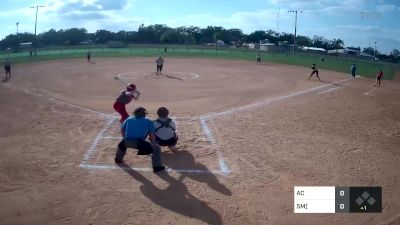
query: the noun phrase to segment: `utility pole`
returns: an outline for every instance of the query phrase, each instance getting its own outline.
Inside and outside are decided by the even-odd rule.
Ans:
[[[17,22],[16,25],[17,29],[17,33],[16,33],[18,36],[19,31],[18,27],[19,29],[19,22]]]
[[[290,10],[287,12],[295,13],[295,31],[293,45],[293,55],[295,55],[296,40],[297,32],[297,14],[299,13],[303,13],[303,11],[299,10]]]
[[[34,34],[35,36],[35,44],[34,42],[35,55],[37,55],[36,49],[37,41],[37,24],[38,12],[39,8],[43,8],[46,6],[40,5],[35,5],[37,6],[32,6],[29,8],[36,8],[35,26]]]
[[[32,6],[29,8],[36,8],[36,12],[35,23],[35,28],[34,33],[36,37],[37,26],[37,24],[38,12],[39,8],[43,8],[46,6],[40,5],[35,5],[37,6]]]

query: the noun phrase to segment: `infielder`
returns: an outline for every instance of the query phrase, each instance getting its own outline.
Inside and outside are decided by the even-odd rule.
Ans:
[[[87,53],[87,62],[90,63],[91,57],[91,53],[90,49]]]
[[[312,73],[310,75],[308,80],[310,80],[314,73],[315,73],[317,77],[319,80],[320,81],[318,70],[319,69],[317,69],[315,64],[312,64],[311,70],[312,68]]]
[[[113,106],[116,111],[121,115],[120,123],[123,123],[129,116],[126,110],[126,104],[129,104],[132,100],[133,99],[138,100],[139,96],[140,96],[140,92],[136,89],[136,85],[134,84],[129,84],[126,88],[126,90],[121,91],[120,94],[116,100],[116,101]]]
[[[379,87],[380,87],[381,81],[383,77],[383,73],[381,68],[377,74],[376,78],[376,82],[374,86]]]
[[[357,69],[355,64],[352,64],[351,69],[351,73],[353,78],[357,77],[356,76],[356,71]]]
[[[160,74],[161,75],[162,70],[164,62],[164,60],[162,56],[159,56],[156,61],[157,70],[156,75]]]

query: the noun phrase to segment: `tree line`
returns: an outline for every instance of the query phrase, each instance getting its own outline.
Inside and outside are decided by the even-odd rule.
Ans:
[[[234,28],[228,29],[218,26],[210,26],[203,28],[193,26],[172,28],[165,25],[158,24],[146,26],[142,24],[137,31],[123,31],[113,32],[106,30],[98,30],[93,33],[89,33],[86,29],[82,28],[61,29],[57,31],[53,29],[39,34],[35,38],[35,35],[31,33],[10,34],[0,41],[0,49],[3,50],[8,48],[17,49],[19,48],[20,43],[33,42],[33,47],[50,46],[69,46],[78,45],[83,42],[95,44],[105,44],[110,41],[119,41],[128,44],[176,44],[195,45],[211,43],[215,43],[220,40],[229,45],[240,46],[246,43],[257,43],[261,40],[267,40],[272,43],[276,44],[281,43],[292,44],[294,38],[293,34],[283,32],[279,33],[272,30],[262,31],[264,30],[258,30],[248,34],[243,33],[241,29]],[[321,48],[328,50],[344,48],[345,44],[342,39],[334,39],[330,40],[320,36],[309,37],[299,35],[296,40],[297,45]],[[370,48],[364,48],[362,52],[374,55],[374,50]],[[391,54],[398,57],[399,51],[394,49]],[[353,49],[361,50],[360,47],[353,47]],[[375,52],[377,56],[382,54]]]

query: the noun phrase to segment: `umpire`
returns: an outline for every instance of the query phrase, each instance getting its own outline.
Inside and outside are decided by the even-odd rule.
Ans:
[[[166,169],[162,164],[160,146],[156,144],[155,139],[155,129],[152,121],[146,118],[147,111],[144,107],[139,107],[134,110],[134,116],[129,118],[125,120],[121,127],[121,132],[123,139],[118,145],[118,146],[115,158],[115,163],[123,163],[123,159],[126,153],[127,148],[133,148],[138,150],[138,155],[147,155],[152,154],[152,164],[154,173],[164,170]],[[148,135],[150,142],[146,141]]]

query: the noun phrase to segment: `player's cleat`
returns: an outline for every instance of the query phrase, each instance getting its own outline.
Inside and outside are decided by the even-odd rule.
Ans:
[[[159,167],[153,167],[153,172],[156,173],[162,171],[166,170],[165,169],[165,167],[163,166]]]

